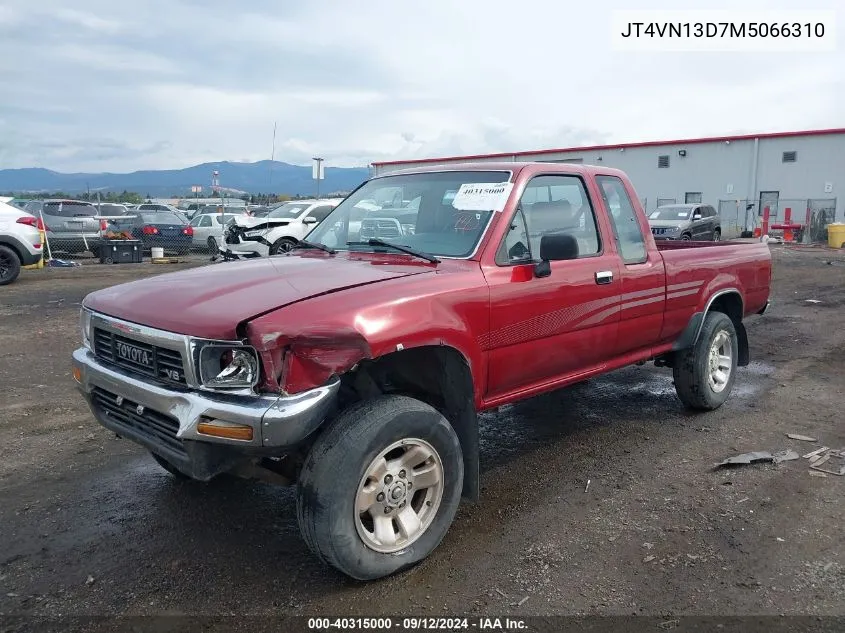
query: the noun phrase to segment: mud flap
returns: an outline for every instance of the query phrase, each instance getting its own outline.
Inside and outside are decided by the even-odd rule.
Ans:
[[[734,323],[736,331],[739,346],[737,366],[747,366],[750,362],[750,352],[747,333],[743,323]]]

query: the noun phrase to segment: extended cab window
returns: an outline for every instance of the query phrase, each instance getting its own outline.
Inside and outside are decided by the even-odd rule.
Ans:
[[[601,252],[601,243],[594,212],[581,179],[577,176],[563,175],[546,175],[533,178],[526,187],[520,200],[521,214],[518,209],[512,219],[510,229],[506,235],[496,257],[497,264],[504,265],[535,260],[539,257],[540,242],[543,235],[554,233],[569,233],[577,239],[579,247],[579,257],[589,257]]]
[[[647,254],[644,237],[634,207],[621,179],[614,176],[597,176],[596,180],[606,207],[610,213],[611,222],[621,257],[626,264],[644,263],[647,259]]]

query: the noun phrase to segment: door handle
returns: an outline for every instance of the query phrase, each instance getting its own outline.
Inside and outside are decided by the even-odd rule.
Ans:
[[[607,284],[611,283],[613,279],[613,275],[612,271],[606,270],[608,271],[597,271],[595,274],[595,280],[596,284]]]

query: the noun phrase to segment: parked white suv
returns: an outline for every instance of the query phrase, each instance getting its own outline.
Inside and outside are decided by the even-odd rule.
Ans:
[[[226,249],[220,251],[227,257],[237,259],[269,256],[289,251],[335,208],[343,200],[339,198],[314,200],[298,200],[285,203],[272,210],[264,217],[239,216],[227,225],[225,235]]]
[[[13,198],[0,198],[0,285],[5,285],[13,282],[19,275],[21,266],[35,264],[42,258],[42,247],[39,229],[40,220],[16,207],[7,203]]]

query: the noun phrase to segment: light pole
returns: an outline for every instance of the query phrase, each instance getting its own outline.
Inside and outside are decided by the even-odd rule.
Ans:
[[[320,182],[324,177],[324,172],[323,165],[324,159],[320,157],[313,157],[312,174],[312,178],[317,181],[316,190],[317,191],[316,196],[318,200],[320,197]]]

